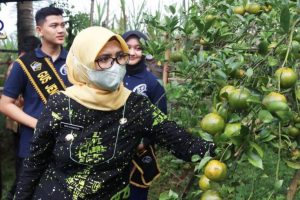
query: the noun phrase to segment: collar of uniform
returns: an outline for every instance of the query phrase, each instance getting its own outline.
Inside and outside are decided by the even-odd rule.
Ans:
[[[39,58],[49,57],[48,55],[44,53],[41,49],[41,46],[37,48],[36,47],[35,52],[36,56]],[[60,59],[66,60],[66,58],[68,53],[63,47],[62,49],[59,56]]]

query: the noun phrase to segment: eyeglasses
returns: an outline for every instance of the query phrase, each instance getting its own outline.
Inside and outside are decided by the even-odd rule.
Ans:
[[[126,65],[128,63],[130,55],[126,53],[120,53],[114,58],[109,55],[103,55],[96,59],[95,61],[100,69],[106,69],[111,68],[115,60],[118,64],[122,65]]]

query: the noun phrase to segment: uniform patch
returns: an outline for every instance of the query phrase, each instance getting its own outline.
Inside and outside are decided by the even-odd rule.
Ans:
[[[42,63],[35,61],[34,62],[30,64],[30,68],[31,67],[33,71],[40,71],[42,66]]]
[[[132,91],[138,94],[148,97],[146,93],[147,91],[147,85],[145,84],[141,84],[137,85],[136,87],[134,87]]]

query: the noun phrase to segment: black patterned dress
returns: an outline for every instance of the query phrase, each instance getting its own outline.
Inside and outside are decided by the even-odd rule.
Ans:
[[[127,199],[129,195],[129,189],[128,184],[132,158],[136,152],[136,148],[143,137],[150,138],[157,144],[166,148],[179,158],[188,161],[194,153],[202,156],[210,149],[213,144],[192,136],[169,119],[145,97],[131,93],[125,105],[116,111],[101,111],[87,108],[61,93],[51,96],[38,121],[31,147],[31,156],[26,159],[24,170],[17,187],[16,199],[65,200],[97,199],[106,200],[116,200]]]

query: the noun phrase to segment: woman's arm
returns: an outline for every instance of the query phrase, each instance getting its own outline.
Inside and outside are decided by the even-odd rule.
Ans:
[[[199,137],[194,136],[187,132],[182,128],[178,126],[175,122],[168,120],[166,115],[162,113],[159,109],[152,105],[150,105],[150,109],[152,113],[152,130],[150,134],[154,134],[154,138],[149,136],[149,137],[154,139],[154,142],[166,148],[173,154],[177,157],[183,160],[187,161],[191,161],[191,157],[196,154],[203,157],[207,151],[212,156],[214,156],[215,145],[211,142],[203,140]]]
[[[49,100],[45,108],[42,112],[37,124],[32,141],[30,148],[30,156],[24,160],[24,168],[19,179],[15,196],[15,199],[20,200],[31,199],[34,192],[35,188],[48,165],[52,157],[52,152],[55,141],[55,139],[52,131],[55,127],[55,118],[52,117],[52,108],[56,104],[51,100]]]

